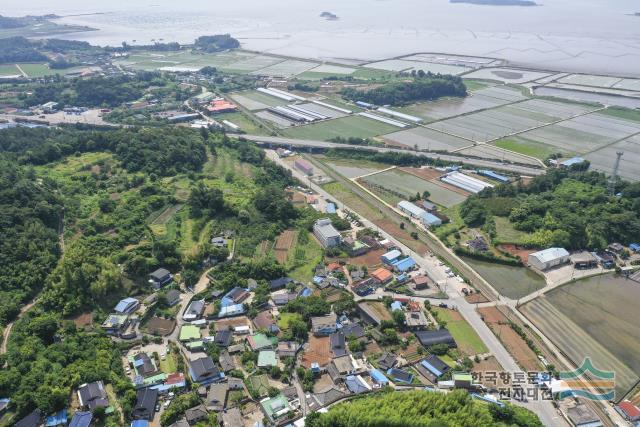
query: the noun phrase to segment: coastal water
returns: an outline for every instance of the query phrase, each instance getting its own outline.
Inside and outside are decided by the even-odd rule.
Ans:
[[[414,52],[442,52],[495,57],[509,60],[514,64],[549,69],[640,76],[640,17],[633,15],[640,7],[636,0],[539,0],[544,4],[538,7],[490,6],[451,4],[446,0],[240,0],[228,1],[180,0],[118,0],[102,1],[80,0],[2,0],[0,14],[7,16],[54,13],[65,16],[60,22],[88,25],[100,31],[73,34],[65,36],[98,44],[145,43],[158,40],[188,42],[200,35],[227,32],[240,39],[245,48],[311,58],[368,60],[386,58]],[[339,20],[329,21],[319,16],[323,10],[337,14]]]

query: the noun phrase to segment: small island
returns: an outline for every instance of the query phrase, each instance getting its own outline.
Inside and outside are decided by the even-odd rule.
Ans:
[[[535,1],[531,0],[450,0],[450,3],[462,3],[478,5],[504,6],[540,6]]]
[[[338,16],[330,12],[325,11],[320,14],[320,17],[324,18],[327,20],[337,20],[339,19]]]

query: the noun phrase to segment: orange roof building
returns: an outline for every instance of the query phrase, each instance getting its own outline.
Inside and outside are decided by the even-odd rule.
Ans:
[[[379,268],[370,274],[371,277],[376,281],[381,284],[385,284],[389,282],[393,279],[393,274],[388,270],[384,268]]]
[[[237,106],[234,104],[224,99],[214,99],[207,108],[207,111],[212,114],[218,114],[230,112],[233,112],[237,110]]]
[[[327,270],[330,272],[339,271],[337,270],[342,270],[342,266],[340,264],[336,262],[333,262],[327,265]]]

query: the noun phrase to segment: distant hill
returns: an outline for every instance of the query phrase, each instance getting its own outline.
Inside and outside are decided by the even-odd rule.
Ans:
[[[507,6],[538,6],[537,2],[530,0],[450,0],[450,3],[462,3],[480,5]]]
[[[28,24],[19,18],[6,17],[1,15],[0,16],[0,29],[10,29],[23,27],[27,25]]]

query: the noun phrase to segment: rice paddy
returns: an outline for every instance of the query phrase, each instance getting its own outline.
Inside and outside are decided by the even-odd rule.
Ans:
[[[427,72],[456,75],[461,74],[469,70],[469,68],[461,66],[455,65],[403,59],[392,59],[371,63],[364,66],[364,67],[390,71],[405,71],[409,72],[413,70],[421,70]]]
[[[549,76],[550,73],[528,70],[501,67],[499,68],[484,68],[465,75],[466,78],[485,79],[499,81],[505,83],[513,83],[517,84],[524,83],[540,79]]]
[[[385,135],[383,138],[389,142],[399,144],[404,146],[421,150],[438,151],[452,151],[472,145],[471,141],[446,134],[432,129],[421,127],[405,130]]]
[[[531,157],[526,153],[507,151],[515,147],[513,145],[500,148],[496,146],[488,144],[481,144],[460,150],[458,153],[470,156],[488,159],[497,159],[503,161],[540,166],[540,162]],[[537,145],[526,146],[531,150],[536,150]],[[511,137],[507,140],[509,141],[515,139]],[[555,153],[558,150],[554,150]]]
[[[619,170],[619,176],[624,179],[635,181],[640,180],[640,136],[637,135],[607,146],[586,155],[585,158],[591,162],[591,168],[607,173],[611,173],[616,156],[616,152],[621,151],[624,153],[621,158]]]
[[[290,77],[304,72],[316,67],[319,64],[312,62],[293,60],[284,60],[286,61],[279,62],[275,64],[252,72],[251,74],[282,77]]]
[[[521,311],[575,363],[579,365],[585,357],[590,357],[597,368],[615,372],[617,397],[619,400],[639,379],[637,373],[640,369],[640,330],[635,322],[637,311],[637,302],[640,297],[640,284],[624,278],[611,275],[603,275],[580,280],[553,290],[521,307]]]

